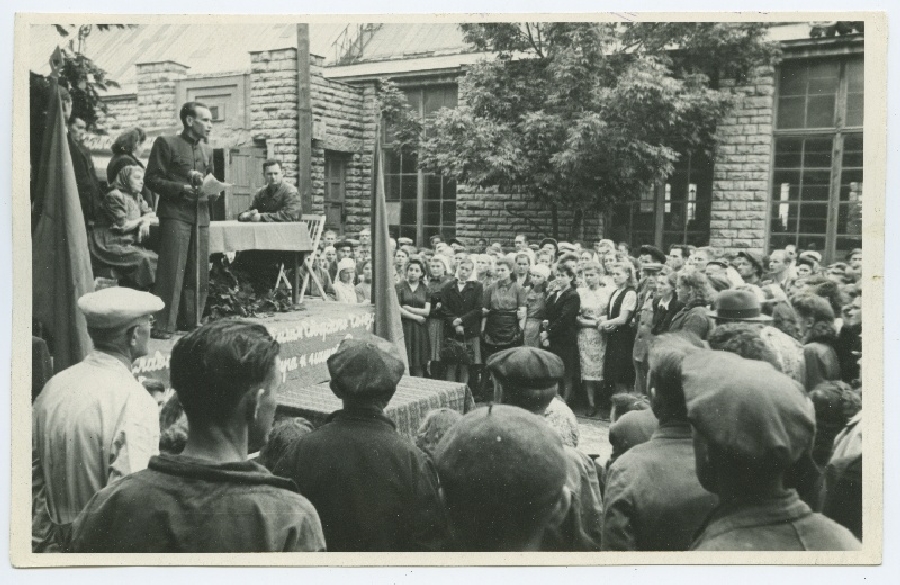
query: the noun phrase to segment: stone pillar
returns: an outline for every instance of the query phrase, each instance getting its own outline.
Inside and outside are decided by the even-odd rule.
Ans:
[[[250,52],[251,63],[250,84],[250,126],[251,136],[255,139],[265,140],[269,153],[280,161],[286,179],[298,187],[298,182],[297,83],[297,49],[291,48]]]
[[[147,130],[166,128],[180,127],[179,110],[182,104],[176,103],[177,97],[176,86],[177,82],[185,77],[189,67],[172,61],[161,61],[136,64],[138,85],[137,99],[138,125]]]
[[[747,249],[764,254],[767,250],[766,233],[767,208],[770,200],[770,172],[773,142],[773,104],[775,84],[773,67],[757,67],[745,81],[738,85],[732,80],[722,81],[723,88],[730,87],[735,95],[734,108],[719,125],[717,131],[718,136],[711,207],[710,245],[731,254]]]

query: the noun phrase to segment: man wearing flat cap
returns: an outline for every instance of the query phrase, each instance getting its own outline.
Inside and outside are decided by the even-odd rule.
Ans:
[[[653,340],[649,352],[651,409],[658,422],[647,440],[633,446],[615,460],[609,468],[606,485],[602,543],[604,551],[683,551],[689,548],[701,523],[717,504],[716,496],[702,487],[697,479],[691,429],[687,416],[681,383],[681,363],[685,357],[703,349],[704,345],[697,337],[686,334],[663,334]],[[611,443],[614,427],[630,421],[633,432],[640,429],[638,422],[648,421],[648,411],[630,411],[610,429]]]
[[[150,457],[158,452],[159,435],[158,408],[152,397],[134,377],[131,371],[133,361],[147,354],[151,327],[151,315],[163,308],[163,301],[151,294],[124,288],[114,287],[83,295],[77,305],[84,315],[94,348],[84,360],[51,378],[33,404],[32,416],[33,550],[37,552],[64,552],[70,543],[73,522],[94,494],[107,485],[129,474],[146,468]]]
[[[662,263],[658,261],[646,262],[641,265],[641,279],[638,285],[637,294],[637,300],[638,314],[635,320],[637,324],[635,339],[632,355],[635,373],[634,391],[639,394],[646,394],[646,381],[647,371],[646,360],[648,343],[652,337],[654,311],[653,307],[655,298],[656,284],[656,276],[662,272],[665,257],[661,250],[654,248],[663,259]],[[641,250],[641,258],[649,257],[651,253],[645,253],[645,248],[653,248],[652,246],[643,246]]]
[[[445,545],[446,525],[440,500],[436,473],[429,459],[408,439],[398,434],[393,423],[383,412],[404,372],[404,365],[394,345],[373,336],[345,339],[328,361],[331,389],[343,402],[344,408],[331,414],[324,425],[291,445],[274,469],[275,474],[294,479],[302,495],[308,498],[319,513],[329,551],[397,552],[438,551]]]
[[[491,552],[541,551],[546,531],[561,524],[570,506],[571,494],[566,487],[567,475],[566,455],[559,437],[542,419],[521,408],[504,405],[493,405],[474,410],[453,426],[439,443],[434,455],[444,495],[453,538],[452,548],[458,551]]]
[[[688,356],[682,361],[681,375],[688,417],[693,428],[697,477],[704,488],[718,495],[720,503],[707,520],[690,550],[757,551],[859,550],[860,544],[850,531],[811,509],[800,498],[795,490],[784,488],[784,475],[812,444],[815,432],[815,410],[801,386],[765,362],[747,360],[727,352],[701,351]]]
[[[596,467],[588,456],[575,447],[563,444],[566,461],[566,488],[570,494],[570,506],[561,524],[546,529],[541,545],[542,551],[596,551],[600,549],[602,502]],[[502,402],[525,409],[549,422],[545,412],[557,394],[557,387],[564,374],[563,359],[549,351],[527,346],[507,349],[495,354],[488,361],[487,366],[502,388]],[[562,439],[566,433],[566,429],[555,429]]]

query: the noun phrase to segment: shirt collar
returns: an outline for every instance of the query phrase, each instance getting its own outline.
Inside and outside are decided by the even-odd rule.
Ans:
[[[187,129],[186,129],[182,131],[181,136],[185,141],[192,145],[196,145],[199,141],[198,139],[194,139],[189,133]]]

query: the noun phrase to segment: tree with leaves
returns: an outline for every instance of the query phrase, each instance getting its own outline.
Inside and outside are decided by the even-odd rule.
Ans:
[[[109,87],[118,88],[119,84],[108,78],[105,70],[84,54],[88,38],[94,30],[107,31],[114,28],[123,29],[136,25],[114,24],[53,25],[62,39],[68,39],[60,48],[62,63],[59,79],[59,87],[64,89],[71,101],[71,116],[75,116],[85,121],[89,130],[97,130],[96,125],[100,112],[106,112],[106,106],[101,99],[100,92],[105,92]],[[47,77],[30,71],[30,121],[32,176],[32,187],[40,155],[49,98],[50,81]]]
[[[534,23],[461,24],[466,40],[475,50],[493,52],[494,58],[481,60],[469,69],[460,82],[460,103],[455,110],[444,110],[427,122],[418,147],[420,168],[448,175],[471,188],[494,188],[504,193],[523,193],[550,206],[553,235],[559,237],[559,210],[573,210],[570,236],[577,234],[586,213],[601,213],[620,202],[631,201],[671,174],[680,154],[714,149],[716,126],[733,103],[731,94],[718,88],[721,78],[742,79],[756,66],[772,64],[778,53],[777,43],[767,40],[767,25],[760,23]]]

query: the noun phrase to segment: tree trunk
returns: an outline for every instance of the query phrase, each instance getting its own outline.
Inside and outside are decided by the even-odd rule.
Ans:
[[[582,228],[584,213],[582,208],[578,207],[573,210],[573,217],[570,229],[569,240],[570,242],[574,242],[579,239]]]
[[[551,223],[553,238],[557,240],[559,239],[559,227],[558,208],[556,202],[550,204],[551,216]]]

